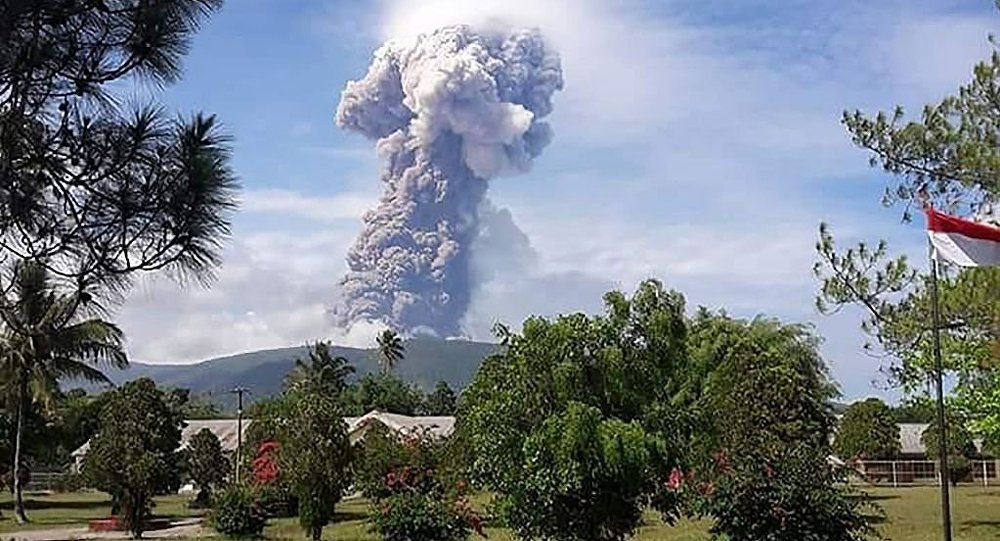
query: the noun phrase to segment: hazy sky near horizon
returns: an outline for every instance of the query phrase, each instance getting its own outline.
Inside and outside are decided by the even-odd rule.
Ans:
[[[918,261],[924,257],[921,224],[901,225],[899,209],[885,209],[878,203],[886,177],[867,166],[867,154],[853,147],[839,120],[843,109],[880,110],[900,104],[914,112],[968,81],[973,65],[992,51],[987,38],[1000,19],[988,0],[508,0],[504,1],[408,0],[232,0],[202,28],[185,63],[185,80],[163,92],[163,101],[184,115],[198,110],[217,114],[235,139],[234,165],[243,183],[242,205],[217,283],[211,289],[182,289],[160,278],[143,281],[117,316],[127,334],[134,361],[176,363],[330,337],[334,332],[324,313],[345,270],[344,255],[359,228],[361,214],[376,202],[380,189],[374,145],[335,127],[334,112],[345,82],[362,76],[374,50],[386,37],[412,34],[442,24],[499,17],[540,27],[563,57],[567,89],[556,97],[551,123],[556,137],[529,175],[497,179],[489,190],[493,203],[510,211],[534,248],[528,263],[496,261],[497,277],[477,290],[467,323],[472,338],[487,338],[494,319],[517,323],[526,315],[599,310],[601,292],[615,287],[630,291],[641,279],[652,276],[685,293],[691,306],[704,305],[748,317],[760,314],[813,323],[825,338],[824,353],[847,398],[893,394],[884,390],[879,361],[862,354],[857,312],[821,317],[811,302],[817,287],[812,271],[818,224],[827,221],[842,242],[883,237]]]

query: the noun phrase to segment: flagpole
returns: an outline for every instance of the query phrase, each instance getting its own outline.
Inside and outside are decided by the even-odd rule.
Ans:
[[[952,541],[950,494],[950,475],[948,463],[948,442],[946,425],[943,383],[943,368],[940,339],[940,317],[938,275],[938,259],[936,250],[931,243],[930,248],[931,282],[933,337],[934,370],[936,383],[937,423],[939,449],[941,500],[942,510],[944,541]]]

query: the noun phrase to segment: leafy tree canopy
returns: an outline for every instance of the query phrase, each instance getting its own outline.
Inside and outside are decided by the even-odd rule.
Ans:
[[[148,515],[153,496],[175,490],[179,487],[179,457],[176,451],[180,444],[183,420],[180,414],[170,406],[164,392],[156,387],[152,381],[144,378],[130,382],[111,394],[101,413],[99,433],[91,440],[90,448],[84,460],[83,471],[91,485],[112,495],[113,505],[132,532],[137,536],[141,535],[144,522]]]
[[[196,498],[196,503],[206,506],[211,502],[211,490],[222,483],[228,477],[230,466],[229,461],[224,454],[219,439],[211,430],[205,428],[193,436],[183,454],[185,470],[190,478],[199,487],[199,492]]]
[[[343,420],[335,398],[319,392],[307,392],[295,397],[291,410],[292,415],[283,426],[280,433],[281,448],[278,454],[282,475],[286,476],[294,494],[298,497],[300,524],[314,541],[320,541],[323,527],[333,520],[335,507],[350,484],[350,466],[352,453],[347,434],[347,427]]]
[[[846,410],[840,420],[834,443],[834,451],[841,459],[889,459],[894,457],[900,452],[900,430],[890,407],[875,397],[851,404]]]
[[[457,403],[457,398],[454,392],[448,384],[444,381],[439,381],[436,385],[434,391],[427,396],[422,409],[424,414],[434,416],[450,416],[455,414]]]
[[[0,27],[0,258],[31,260],[44,265],[82,291],[97,286],[121,293],[135,272],[168,269],[176,273],[207,279],[219,261],[220,239],[227,236],[237,183],[230,166],[230,145],[214,117],[197,114],[189,119],[174,118],[154,104],[127,107],[114,89],[127,79],[153,83],[154,88],[175,82],[181,75],[181,62],[201,21],[222,5],[222,0],[173,0],[169,2],[137,2],[130,0],[70,0],[57,2],[3,2]]]
[[[679,459],[684,430],[676,419],[684,414],[668,404],[685,386],[683,370],[687,357],[683,296],[664,290],[658,282],[646,281],[631,298],[615,291],[605,296],[606,315],[592,318],[579,314],[550,319],[529,318],[518,335],[500,326],[498,334],[508,348],[485,361],[470,388],[465,391],[459,415],[460,429],[471,449],[473,475],[498,495],[498,502],[512,528],[523,538],[610,540],[623,538],[636,529],[646,487],[665,477],[669,467]]]
[[[367,374],[348,387],[343,395],[345,414],[357,416],[363,415],[373,410],[406,415],[415,415],[422,406],[424,398],[420,390],[398,377],[390,373],[380,373],[378,374]]]

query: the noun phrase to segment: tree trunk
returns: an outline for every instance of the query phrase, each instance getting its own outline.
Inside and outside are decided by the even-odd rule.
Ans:
[[[22,374],[18,383],[17,408],[17,414],[15,444],[13,463],[13,480],[15,504],[15,516],[17,523],[24,524],[28,522],[23,499],[23,487],[21,482],[22,472],[22,445],[27,394],[27,384],[25,376]]]
[[[313,525],[311,529],[312,539],[314,541],[321,541],[323,527],[320,525]]]

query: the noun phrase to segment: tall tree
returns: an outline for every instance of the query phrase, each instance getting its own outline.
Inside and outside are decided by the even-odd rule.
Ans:
[[[308,360],[296,359],[292,372],[287,376],[285,384],[287,390],[307,392],[321,392],[333,397],[339,397],[348,386],[347,380],[356,370],[344,356],[334,356],[331,351],[329,343],[320,341],[309,347]]]
[[[695,494],[702,504],[694,507],[713,516],[712,534],[732,540],[819,541],[858,541],[869,538],[872,531],[865,515],[865,501],[839,482],[827,461],[833,421],[831,399],[838,395],[818,350],[819,340],[808,327],[761,318],[746,321],[701,311],[691,324],[692,381],[703,381],[702,394],[693,405],[704,416],[701,428],[692,442],[689,461],[699,480],[679,473],[668,480],[668,493]]]
[[[350,482],[349,467],[352,453],[345,424],[334,397],[314,390],[295,396],[292,408],[292,417],[282,426],[280,434],[281,448],[278,454],[282,475],[287,476],[291,487],[299,502],[299,516],[301,525],[314,541],[320,541],[324,527],[333,519],[335,506],[341,499]]]
[[[367,374],[351,385],[344,394],[343,399],[346,414],[353,415],[363,415],[373,410],[404,415],[415,415],[423,404],[424,398],[419,389],[390,373],[380,373],[378,374]]]
[[[133,0],[70,0],[55,2],[1,0],[0,5],[0,257],[37,261],[81,290],[98,286],[122,293],[136,272],[167,269],[176,275],[207,279],[219,261],[220,240],[228,234],[237,183],[230,167],[230,146],[214,117],[197,114],[188,119],[177,118],[153,104],[128,107],[116,90],[126,81],[149,82],[155,89],[179,80],[182,60],[200,23],[223,4],[222,0],[166,0],[137,2]]]
[[[866,114],[860,111],[845,112],[843,121],[855,144],[868,152],[871,164],[890,174],[883,199],[885,206],[902,205],[904,219],[909,219],[913,208],[926,202],[950,212],[973,215],[982,220],[995,221],[1000,194],[1000,99],[1000,50],[974,68],[971,81],[940,102],[926,106],[918,118],[908,118],[901,106],[891,113]],[[860,306],[868,313],[862,327],[874,338],[874,345],[898,361],[891,374],[907,394],[922,394],[932,369],[930,279],[901,256],[892,256],[885,242],[862,243],[846,251],[837,250],[827,226],[822,225],[815,272],[823,285],[817,302],[822,311],[835,311],[848,304]],[[1000,333],[1000,268],[954,269],[943,267],[940,286],[943,362],[955,377],[954,398],[966,414],[967,423],[982,437],[1000,441],[1000,366],[997,362]]]
[[[218,437],[209,428],[204,428],[192,437],[183,454],[185,469],[193,482],[197,485],[199,491],[194,502],[196,507],[207,507],[211,501],[212,488],[223,482],[229,474],[230,464],[224,454]]]
[[[457,397],[446,381],[439,381],[436,385],[434,391],[427,396],[423,407],[424,411],[427,415],[438,416],[450,416],[455,414],[457,403]]]
[[[110,384],[109,380],[97,367],[104,366],[122,368],[128,364],[122,345],[122,333],[117,327],[100,319],[87,317],[90,303],[82,292],[63,294],[52,281],[46,268],[32,261],[14,264],[13,291],[0,299],[0,318],[2,322],[2,367],[7,383],[7,391],[17,410],[13,463],[15,502],[15,513],[19,522],[26,522],[19,471],[22,465],[23,435],[24,420],[33,400],[51,409],[61,379],[70,378]]]
[[[144,378],[127,383],[112,393],[102,412],[99,432],[92,440],[83,465],[83,473],[93,486],[112,495],[113,511],[119,513],[124,523],[137,538],[142,535],[153,496],[176,490],[180,485],[178,448],[181,442],[183,419],[177,410],[170,405],[166,396],[150,379]]]
[[[615,291],[605,296],[605,315],[593,318],[578,314],[551,319],[533,317],[525,321],[520,334],[497,328],[505,351],[486,359],[466,392],[459,412],[460,434],[470,443],[473,476],[496,494],[507,520],[520,539],[617,540],[629,535],[638,525],[644,503],[652,496],[646,490],[661,486],[671,467],[679,462],[686,438],[685,409],[670,406],[684,385],[687,351],[683,297],[652,280],[642,283],[631,297]],[[653,501],[669,517],[676,511],[677,500],[665,497]]]
[[[900,452],[900,429],[894,418],[892,409],[876,397],[852,403],[844,412],[840,420],[833,446],[834,452],[842,459],[867,459],[872,460],[891,459]]]
[[[378,335],[377,341],[380,368],[385,373],[391,372],[397,363],[403,359],[405,354],[405,347],[401,337],[394,331],[387,329]]]

